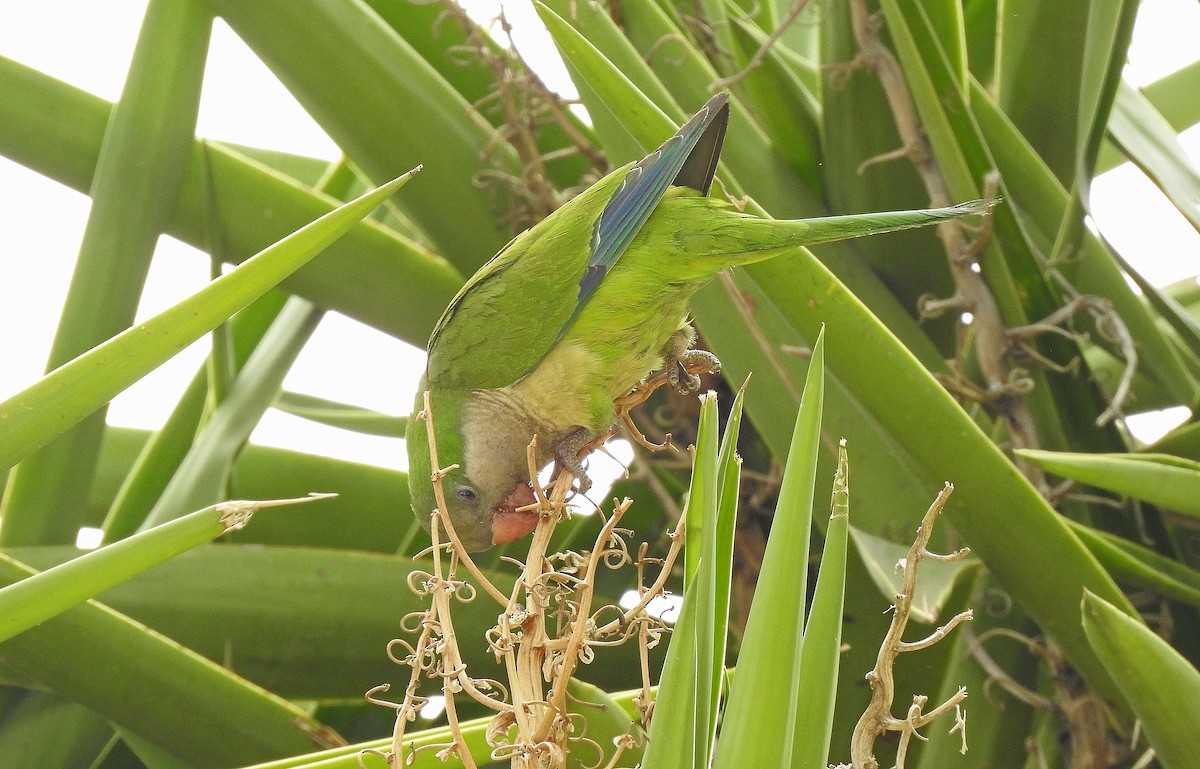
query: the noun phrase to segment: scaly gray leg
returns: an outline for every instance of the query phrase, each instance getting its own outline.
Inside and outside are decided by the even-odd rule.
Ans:
[[[720,361],[711,352],[691,348],[695,341],[695,333],[690,326],[685,325],[676,331],[666,345],[664,365],[669,384],[680,393],[686,395],[696,392],[702,386],[699,376],[688,370],[697,368],[706,373],[715,374],[721,371]]]
[[[592,483],[586,472],[583,462],[579,456],[580,452],[597,437],[584,427],[578,427],[558,442],[555,448],[555,458],[560,468],[566,470],[574,475],[577,481],[577,493],[584,494],[591,488]]]

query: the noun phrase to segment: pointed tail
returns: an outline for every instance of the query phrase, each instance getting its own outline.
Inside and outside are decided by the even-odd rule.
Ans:
[[[836,216],[801,220],[781,220],[763,219],[736,213],[728,209],[719,213],[709,207],[707,215],[690,221],[696,222],[695,229],[684,233],[682,239],[686,251],[697,255],[704,254],[719,258],[728,265],[752,263],[773,257],[787,249],[799,246],[808,246],[840,240],[919,227],[986,213],[999,202],[998,198],[968,202],[950,207]]]
[[[845,239],[920,227],[974,215],[985,214],[1001,201],[998,197],[964,203],[950,207],[827,217],[818,219],[796,220],[787,224],[804,225],[804,231],[793,230],[793,245],[812,245]]]

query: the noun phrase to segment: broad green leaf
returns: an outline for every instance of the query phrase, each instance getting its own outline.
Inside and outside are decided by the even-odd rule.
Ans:
[[[299,708],[246,682],[236,675],[103,606],[89,601],[1,643],[0,650],[9,669],[86,706],[114,723],[135,732],[198,767],[220,767],[302,752],[338,739],[326,733]],[[31,570],[5,556],[0,556],[0,582],[10,584],[31,576]],[[120,672],[112,675],[96,675],[105,670]]]
[[[643,769],[704,769],[698,762],[700,747],[696,743],[700,719],[698,711],[708,705],[707,691],[700,691],[698,680],[701,670],[707,669],[710,660],[699,658],[699,623],[697,619],[699,596],[699,590],[685,591],[676,624],[673,630],[659,682],[660,688],[654,702],[654,716],[650,723],[648,744],[642,762]]]
[[[1164,357],[1148,354],[1143,358],[1169,375],[1180,374],[1181,389],[1193,388],[1140,299],[1130,291],[1114,261],[1092,233],[1081,227],[1082,211],[1063,190],[1056,208],[1034,203],[1027,196],[1032,175],[1038,182],[1043,172],[1051,189],[1059,184],[1021,135],[1005,137],[1003,145],[981,129],[981,112],[997,111],[991,94],[971,92],[969,99],[958,71],[949,62],[929,19],[917,13],[913,3],[884,2],[888,26],[920,117],[951,195],[970,195],[979,183],[998,169],[1001,193],[1008,203],[994,210],[990,246],[978,262],[1005,327],[1022,326],[1054,314],[1074,293],[1059,283],[1064,277],[1076,291],[1109,297],[1135,339],[1145,339],[1147,347],[1168,348]],[[1036,341],[1038,352],[1053,364],[1025,368],[1035,386],[1024,397],[1034,422],[1038,444],[1048,448],[1085,447],[1097,450],[1119,450],[1119,437],[1113,429],[1098,429],[1094,420],[1106,409],[1105,395],[1089,377],[1058,373],[1052,368],[1072,365],[1080,356],[1074,339],[1046,335]],[[1059,274],[1048,272],[1044,255],[1056,253],[1065,259],[1054,265]],[[1008,339],[991,337],[990,344],[1004,349]],[[1092,338],[1107,340],[1102,324]],[[1079,314],[1075,323],[1087,322],[1087,314]],[[1085,511],[1067,509],[1069,514],[1084,515]]]
[[[935,622],[942,612],[959,576],[966,570],[978,568],[978,562],[970,558],[951,562],[937,561],[922,561],[920,576],[912,601],[911,612],[914,619],[927,624]],[[880,592],[884,595],[896,595],[903,586],[903,574],[897,569],[897,564],[902,563],[908,551],[908,546],[895,543],[851,526],[850,534],[860,556]]]
[[[728,632],[733,578],[732,573],[738,510],[741,490],[741,458],[738,453],[738,442],[748,381],[736,393],[727,418],[717,461],[719,472],[717,510],[713,538],[712,558],[718,573],[715,583],[714,612],[717,622],[713,632],[713,681],[711,706],[714,713],[718,712],[725,675],[725,664],[729,643]]]
[[[189,451],[142,524],[143,530],[176,518],[190,510],[222,500],[236,458],[265,411],[273,403],[292,364],[316,328],[324,312],[303,299],[292,297],[286,304],[238,374],[226,396],[193,442]]]
[[[205,403],[208,393],[206,364],[194,376],[164,424],[145,445],[134,463],[122,477],[120,488],[101,524],[104,542],[118,541],[137,531],[145,517],[152,508],[190,448],[205,408]]]
[[[239,453],[229,485],[239,498],[266,499],[301,497],[314,490],[339,494],[317,506],[302,506],[286,511],[265,510],[256,517],[255,525],[232,535],[233,541],[250,544],[305,546],[395,554],[412,520],[405,473],[385,468],[250,443]],[[146,431],[112,427],[107,432],[89,516],[98,524],[110,506],[120,484],[150,436]]]
[[[48,692],[22,691],[19,700],[15,698],[4,703],[4,718],[0,726],[0,767],[36,766],[42,769],[76,769],[84,757],[102,755],[113,739],[113,728],[106,719],[68,699]]]
[[[155,246],[176,201],[189,155],[196,119],[212,21],[211,12],[201,0],[161,1],[149,4],[120,101],[110,114],[96,168],[88,190],[92,203],[69,290],[45,370],[53,371],[128,328],[133,322]],[[12,473],[3,501],[0,544],[72,543],[88,492],[104,426],[104,408],[84,419],[67,422],[54,442],[46,442]]]
[[[1193,227],[1200,229],[1200,175],[1194,162],[1180,144],[1177,134],[1143,94],[1123,83],[1119,91],[1107,129],[1124,154],[1140,168],[1161,190]]]
[[[714,392],[701,395],[701,408],[692,479],[685,519],[688,532],[696,524],[696,534],[686,552],[700,554],[690,584],[685,581],[685,590],[692,589],[698,593],[695,615],[697,641],[695,663],[697,667],[695,725],[693,742],[696,751],[695,766],[699,769],[708,767],[717,729],[718,709],[724,664],[723,653],[727,631],[727,615],[718,615],[718,609],[728,605],[720,597],[728,595],[732,561],[718,562],[717,555],[721,550],[718,523],[722,518],[732,521],[736,515],[722,515],[720,488],[724,475],[719,456],[717,399]],[[690,621],[681,616],[679,622]]]
[[[1032,237],[1039,232],[1043,235],[1042,244],[1047,253],[1069,202],[1068,192],[979,83],[971,81],[970,99],[974,118],[1003,179],[1022,229]],[[1133,293],[1115,261],[1095,235],[1085,229],[1077,256],[1059,269],[1078,291],[1107,298],[1139,346],[1139,361],[1145,371],[1166,387],[1179,402],[1191,402],[1196,399],[1197,387],[1195,379],[1185,368],[1176,349],[1171,346],[1141,298]],[[1095,335],[1093,342],[1105,343],[1104,335]]]
[[[829,67],[822,70],[821,108],[822,150],[820,169],[830,212],[843,213],[901,208],[926,204],[930,200],[911,162],[884,160],[902,144],[893,114],[877,75],[867,69]],[[933,234],[914,232],[884,241],[854,243],[854,247],[884,280],[909,314],[921,294],[949,295],[953,289],[944,258]],[[820,13],[821,62],[851,62],[861,49],[854,34],[850,3],[834,3]],[[953,332],[948,319],[927,321],[922,330],[946,347]],[[869,295],[864,295],[831,264],[829,265],[868,306],[877,306]],[[898,327],[888,319],[888,327]]]
[[[1080,77],[1088,28],[1090,0],[1007,0],[998,18],[995,83],[999,104],[1064,185],[1069,186],[1074,175],[1082,83]],[[1056,53],[1052,58],[1042,54],[1051,49]]]
[[[1149,446],[1145,447],[1146,452],[1175,455],[1200,462],[1200,423],[1194,422],[1189,422],[1177,427]]]
[[[768,302],[793,330],[796,345],[810,341],[807,330],[825,322],[828,339],[827,367],[830,378],[841,385],[836,389],[854,408],[842,412],[848,426],[869,426],[895,443],[891,453],[864,457],[858,479],[874,472],[896,474],[927,493],[914,512],[925,509],[934,478],[953,479],[957,490],[946,516],[971,549],[983,560],[1098,688],[1104,688],[1105,674],[1084,643],[1076,616],[1075,589],[1093,585],[1119,603],[1125,603],[1116,587],[1038,493],[926,370],[839,284],[802,252],[793,257],[782,257],[762,263],[745,272],[757,290],[757,308]],[[728,376],[745,376],[747,355],[716,345]],[[880,502],[893,518],[906,508],[896,499]],[[703,328],[706,309],[703,290],[693,305]],[[835,426],[855,446],[864,444],[840,424]],[[1027,567],[1031,560],[1042,565],[1035,576]]]
[[[390,749],[391,737],[255,765],[244,769],[303,769],[308,766],[314,769],[360,769],[359,755],[363,750],[384,751]],[[492,750],[486,741],[486,730],[492,716],[487,716],[461,722],[462,737],[478,764],[485,763]],[[610,694],[573,681],[571,685],[589,697],[595,695],[607,701],[604,707],[621,709],[625,717],[636,716],[635,700],[642,690],[621,691]],[[416,748],[446,744],[452,740],[448,727],[436,727],[406,732],[406,744]],[[413,769],[441,769],[446,766],[434,750],[424,749],[413,755],[412,763],[404,765]],[[376,756],[367,756],[364,764],[367,769],[386,769],[388,765],[383,759]],[[619,765],[635,765],[639,751],[628,751]],[[581,705],[578,712],[591,723],[588,706]],[[616,721],[621,716],[610,712],[601,716]],[[586,760],[592,760],[594,751],[587,751]]]
[[[917,5],[884,0],[883,7],[891,35],[920,124],[935,157],[940,190],[929,192],[935,199],[948,194],[952,199],[977,197],[984,178],[996,168],[971,118],[970,106],[964,98],[963,70],[955,65],[935,24]],[[1008,379],[1009,364],[1002,358],[1009,343],[1000,327],[1019,327],[1053,312],[1060,304],[1046,286],[1045,269],[1030,250],[1014,218],[1011,201],[994,209],[991,224],[997,236],[989,239],[977,262],[985,286],[971,285],[973,276],[960,277],[954,291],[972,295],[976,341],[968,349],[973,364],[977,355],[992,358],[991,365],[1002,368],[989,372],[990,387]],[[1095,395],[1073,393],[1056,398],[1058,392],[1082,389],[1077,381],[1061,376],[1050,386],[1051,377],[1043,367],[1028,367],[1024,372],[1034,385],[1022,396],[1031,426],[1024,431],[1034,433],[1042,445],[1058,448],[1068,445],[1067,429],[1076,423],[1087,427],[1094,418]],[[1065,367],[1074,354],[1071,342],[1056,338],[1054,348],[1042,343],[1042,354]],[[1072,409],[1084,411],[1080,419],[1070,419]],[[939,259],[956,258],[941,247]],[[1009,199],[1002,177],[1000,192]]]
[[[186,760],[172,754],[148,740],[133,732],[119,729],[118,733],[123,743],[137,759],[148,769],[190,769],[190,765]]]
[[[963,9],[967,61],[971,75],[980,81],[987,83],[992,81],[993,70],[997,43],[997,29],[999,9],[999,0],[968,0]]]
[[[792,756],[788,766],[800,769],[819,769],[830,765],[829,754],[842,641],[843,610],[846,581],[847,544],[850,508],[849,467],[845,444],[839,446],[838,469],[833,484],[831,511],[821,562],[809,615],[805,625],[796,686],[795,720],[792,730]]]
[[[803,397],[797,416],[776,511],[738,658],[738,673],[732,685],[712,766],[719,768],[739,766],[786,766],[792,755],[798,693],[796,689],[804,625],[807,573],[806,567],[812,521],[812,509],[824,390],[824,357],[823,336],[819,335],[810,359]]]
[[[567,688],[571,696],[572,712],[581,717],[587,738],[594,741],[607,759],[614,749],[614,740],[627,735],[642,744],[624,751],[619,762],[621,766],[634,766],[639,764],[644,751],[645,735],[640,725],[631,718],[631,699],[627,693],[610,694],[605,690],[572,677]],[[597,757],[583,744],[579,743],[568,758],[569,769],[587,769],[595,766]]]
[[[1122,257],[1116,254],[1116,261],[1120,264],[1128,278],[1141,290],[1150,306],[1154,308],[1175,333],[1178,347],[1182,348],[1186,355],[1184,362],[1194,373],[1200,354],[1200,321],[1187,312],[1164,291],[1155,286]]]
[[[1127,53],[1139,4],[1138,0],[1121,0],[1121,2],[1092,2],[1088,7],[1080,75],[1080,94],[1075,158],[1076,172],[1074,183],[1086,200],[1094,173],[1095,161],[1110,121],[1110,113],[1121,83],[1121,74],[1127,62]]]
[[[72,560],[0,589],[0,642],[31,628],[96,595],[160,563],[229,532],[244,527],[257,509],[306,500],[302,499],[283,502],[224,502],[184,516],[151,530],[90,552]]]
[[[696,23],[703,25],[707,38],[706,54],[717,71],[727,75],[732,73],[735,63],[732,59],[732,52],[736,49],[732,35],[731,24],[724,0],[699,0],[695,7],[697,16]],[[772,24],[775,17],[774,0],[768,0],[762,5],[757,7],[766,12],[762,23]]]
[[[190,449],[206,409],[209,393],[209,368],[207,360],[197,372],[163,425],[143,447],[134,463],[121,474],[120,488],[110,503],[101,525],[104,543],[116,541],[136,531],[161,495]],[[282,308],[286,295],[281,291],[273,290],[236,315],[228,324],[235,364],[242,365]],[[113,427],[106,431],[106,439],[113,436]]]
[[[431,329],[463,281],[460,273],[425,247],[373,221],[366,220],[355,225],[327,251],[281,283],[281,287],[417,345],[424,345]],[[336,207],[339,203],[223,144],[195,141],[177,205],[167,226],[168,233],[202,250],[214,250],[214,232],[230,258],[240,262]],[[0,153],[75,189],[86,192],[93,174],[111,104],[0,56],[0,91],[14,97],[0,101]]]
[[[716,734],[725,670],[735,534],[739,498],[740,462],[736,452],[744,394],[744,387],[735,397],[718,450],[714,444],[709,450],[715,453],[712,479],[706,478],[711,501],[706,510],[706,535],[701,539],[704,581],[701,599],[705,605],[705,632],[712,649],[702,649],[703,659],[709,660],[709,669],[701,684],[707,686],[709,697],[707,705],[708,721],[703,731],[698,730],[699,743],[705,750],[702,766],[708,767]],[[709,423],[715,426],[718,421],[716,395],[709,392],[702,400],[701,421],[703,427],[707,413]],[[715,433],[708,438],[715,440]]]
[[[695,456],[685,511],[685,522],[686,532],[684,585],[686,589],[692,586],[703,556],[708,555],[713,541],[712,527],[715,521],[711,513],[716,510],[718,485],[721,477],[717,464],[718,430],[715,396],[706,393],[700,397],[701,403],[700,416],[696,443],[693,449]]]
[[[790,164],[816,197],[822,194],[820,131],[817,116],[820,111],[816,91],[820,88],[819,77],[814,67],[781,44],[767,45],[767,35],[755,24],[741,17],[732,17],[731,21],[739,50],[748,52],[744,60],[760,54],[762,63],[747,70],[734,88],[770,140],[772,149]]]
[[[1200,572],[1146,547],[1098,530],[1078,524],[1071,524],[1075,532],[1097,559],[1116,579],[1154,591],[1174,600],[1190,604],[1200,608]]]
[[[465,55],[473,48],[481,48],[492,54],[501,54],[501,46],[472,20],[466,18],[450,19],[443,6],[429,3],[398,3],[391,0],[367,0],[373,11],[396,32],[467,101],[478,108],[482,117],[499,128],[509,117],[495,101],[497,75],[482,56]],[[560,190],[576,185],[581,177],[593,169],[589,157],[575,151],[566,130],[556,124],[541,126],[536,138],[548,174]],[[569,112],[562,116],[571,122],[573,131],[585,137],[591,138],[590,127]],[[524,105],[516,105],[512,107],[519,111]]]
[[[1194,97],[1197,87],[1200,87],[1200,59],[1148,85],[1143,89],[1146,96],[1157,111],[1161,113],[1175,131],[1182,131],[1200,122],[1200,107]]]
[[[407,173],[306,226],[215,281],[187,299],[52,372],[37,383],[0,404],[0,466],[7,467],[32,453],[62,432],[108,402],[113,397],[199,337],[253,301],[314,256],[408,181],[413,172]]]
[[[519,174],[518,159],[511,145],[500,140],[486,120],[402,37],[386,25],[364,4],[316,0],[271,0],[249,3],[232,0],[212,0],[211,6],[259,56],[354,163],[375,180],[390,178],[419,163],[428,164],[428,178],[403,204],[403,209],[463,272],[473,272],[509,240],[494,213],[490,190],[474,182],[477,173],[490,167],[501,173]],[[453,201],[453,217],[444,213],[449,201]]]
[[[544,5],[582,34],[586,29],[586,38],[613,66],[623,74],[652,102],[674,120],[682,121],[691,105],[680,105],[640,54],[625,31],[618,27],[606,8],[596,3],[570,3],[563,0],[551,0]],[[578,65],[581,61],[576,57],[572,57],[569,62]],[[610,155],[613,148],[605,147]]]
[[[1109,669],[1118,686],[1131,705],[1158,759],[1166,769],[1183,769],[1197,766],[1195,729],[1200,720],[1200,674],[1184,657],[1142,623],[1088,591],[1083,600],[1083,624],[1088,640]]]
[[[464,47],[471,44],[467,30],[455,20],[448,18],[444,7],[435,4],[415,3],[398,3],[387,0],[365,0],[375,14],[410,45],[415,53],[440,75],[468,102],[477,103],[495,92],[495,74],[484,61],[463,54]],[[480,113],[495,124],[497,116],[492,109]],[[488,37],[482,44],[493,50],[500,47]]]
[[[240,543],[271,515],[285,519],[310,507],[329,529],[338,528],[338,517],[328,510],[339,500],[323,500],[320,504],[259,511],[252,526],[230,536],[235,541],[200,547],[172,559],[101,594],[97,600],[215,662],[228,665],[248,680],[290,700],[329,701],[360,700],[364,691],[382,682],[406,680],[405,673],[386,657],[386,644],[397,635],[397,619],[422,608],[422,602],[403,586],[409,573],[422,565],[405,557],[316,547],[264,546]],[[598,651],[595,664],[581,667],[577,676],[609,690],[630,688],[640,683],[637,643]],[[11,555],[44,570],[79,555],[74,547],[16,548]],[[496,622],[495,609],[480,601],[456,607],[456,620],[465,628],[488,628]],[[484,644],[464,643],[463,650],[467,664],[480,675],[494,677],[502,672]],[[499,585],[512,584],[512,570],[487,570],[488,577]],[[666,651],[664,643],[651,652],[651,667],[657,669]],[[617,603],[622,588],[603,595],[603,601]],[[94,641],[107,650],[107,640]]]
[[[394,416],[366,408],[337,402],[307,394],[284,391],[279,394],[273,406],[283,412],[325,425],[370,435],[398,438],[404,437],[408,416]]]
[[[571,4],[558,0],[547,5],[536,3],[540,15],[570,67],[578,74],[577,83],[596,92],[598,103],[589,104],[589,112],[606,111],[633,137],[633,143],[622,146],[628,150],[616,155],[610,147],[609,155],[617,164],[635,160],[656,147],[712,95],[709,86],[717,76],[701,54],[692,47],[653,0],[636,0],[628,9],[627,33],[636,45],[646,36],[659,41],[665,33],[673,36],[649,63],[659,78],[639,67],[631,71],[620,65],[628,51],[606,34],[597,34],[570,14]],[[803,183],[790,171],[734,94],[731,100],[729,139],[722,151],[720,178],[731,195],[750,193],[776,211],[791,215],[810,213],[820,205]],[[671,93],[670,102],[660,93],[664,87]]]
[[[718,562],[717,555],[721,549],[716,531],[718,520],[733,517],[721,514],[719,493],[723,472],[719,462],[716,394],[701,395],[700,424],[693,454],[692,479],[685,515],[685,534],[688,544],[684,553],[687,567],[683,602],[661,674],[661,695],[656,701],[644,763],[646,767],[688,766],[703,769],[708,766],[716,731],[717,712],[724,660],[716,654],[723,652],[727,615],[718,614],[722,595],[728,595],[731,562]],[[678,763],[683,756],[689,757],[685,764]]]
[[[1105,455],[1027,450],[1019,450],[1019,455],[1050,473],[1138,499],[1194,517],[1200,517],[1200,463],[1166,454],[1111,454]]]

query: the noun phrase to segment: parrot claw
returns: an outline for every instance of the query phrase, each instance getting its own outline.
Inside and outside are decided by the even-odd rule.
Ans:
[[[597,438],[585,428],[580,427],[559,441],[555,448],[555,457],[559,468],[572,474],[576,479],[576,492],[581,495],[586,493],[593,485],[588,475],[580,454]]]
[[[690,349],[684,351],[673,360],[668,361],[667,366],[668,383],[682,395],[687,395],[697,392],[701,385],[701,380],[695,371],[708,374],[720,373],[721,369],[720,361],[712,353],[702,350]]]
[[[689,395],[698,391],[702,383],[698,374],[713,374],[721,372],[721,365],[716,356],[709,352],[692,348],[696,340],[696,335],[690,324],[684,324],[671,336],[664,350],[664,371],[669,385],[682,395]]]

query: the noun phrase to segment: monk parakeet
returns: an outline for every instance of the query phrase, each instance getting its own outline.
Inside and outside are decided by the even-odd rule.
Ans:
[[[707,354],[690,349],[695,336],[687,320],[689,297],[723,268],[769,259],[794,247],[929,224],[986,210],[986,205],[789,221],[762,219],[741,212],[724,199],[708,196],[728,122],[728,96],[719,93],[659,148],[641,160],[616,169],[510,243],[466,282],[437,323],[428,345],[428,362],[406,436],[413,512],[427,529],[435,503],[425,423],[416,417],[429,390],[440,465],[459,465],[442,479],[449,515],[462,542],[473,551],[523,538],[537,525],[537,513],[517,510],[536,501],[528,482],[527,446],[536,433],[543,466],[554,459],[587,481],[575,455],[582,447],[615,424],[614,401],[654,371],[682,372],[681,364]],[[686,390],[700,383],[685,372],[670,376]]]

